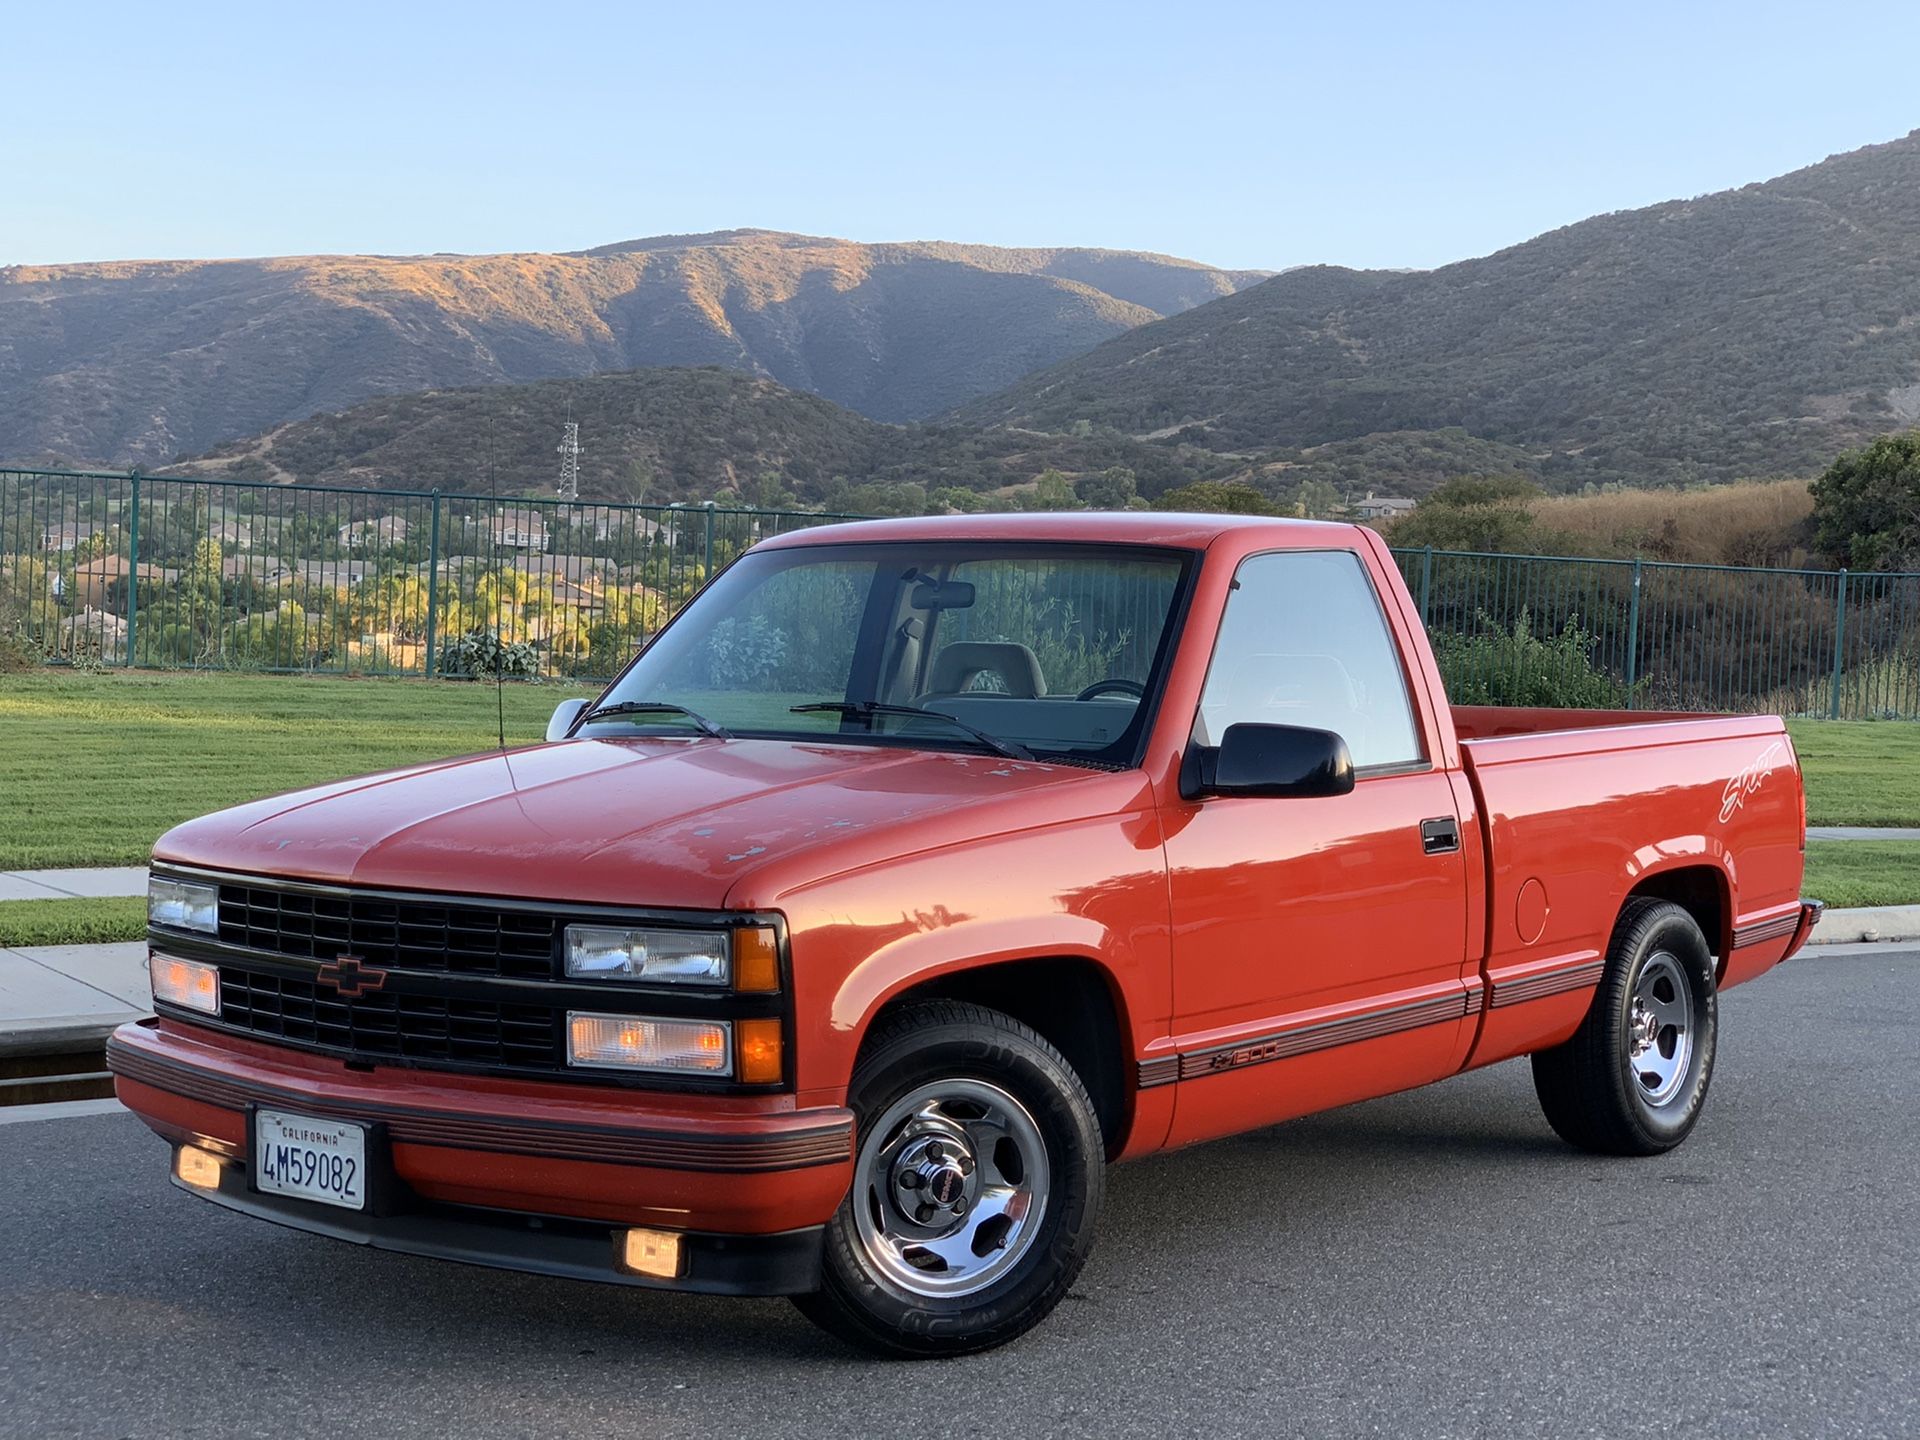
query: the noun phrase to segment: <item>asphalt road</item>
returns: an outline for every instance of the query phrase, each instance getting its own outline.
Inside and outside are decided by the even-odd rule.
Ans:
[[[125,1114],[0,1126],[0,1434],[45,1440],[68,1436],[683,1436],[1144,1434],[1852,1436],[1920,1432],[1920,950],[1800,960],[1725,999],[1720,1063],[1703,1123],[1679,1152],[1650,1162],[1589,1159],[1559,1145],[1538,1115],[1524,1062],[1114,1172],[1097,1252],[1074,1293],[1042,1330],[1002,1352],[939,1365],[871,1362],[817,1333],[785,1304],[649,1295],[367,1252],[230,1215],[167,1186],[162,1145]]]

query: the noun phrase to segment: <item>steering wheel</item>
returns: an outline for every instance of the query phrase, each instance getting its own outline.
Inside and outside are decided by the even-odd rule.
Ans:
[[[1076,701],[1088,701],[1100,694],[1111,691],[1126,694],[1137,700],[1144,698],[1144,685],[1138,682],[1121,678],[1108,678],[1096,682],[1081,690],[1075,697]]]

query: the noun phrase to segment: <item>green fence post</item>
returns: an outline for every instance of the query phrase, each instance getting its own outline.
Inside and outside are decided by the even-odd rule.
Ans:
[[[1430,543],[1423,549],[1420,590],[1420,614],[1424,626],[1429,625],[1431,579],[1432,571],[1433,548]]]
[[[1840,719],[1844,658],[1844,631],[1848,570],[1842,567],[1837,576],[1835,633],[1830,708],[1830,719]]]
[[[129,555],[127,597],[126,652],[125,664],[129,669],[135,664],[138,605],[139,534],[141,479],[137,470],[129,473],[131,491],[129,525]]]
[[[434,675],[437,628],[437,596],[441,515],[441,492],[437,487],[432,490],[429,569],[424,648],[424,674],[428,679]]]
[[[1626,663],[1627,709],[1637,708],[1636,695],[1642,578],[1642,559],[1635,556],[1631,580]]]
[[[713,502],[708,501],[705,508],[705,532],[702,577],[703,586],[712,574],[714,541],[715,509]]]

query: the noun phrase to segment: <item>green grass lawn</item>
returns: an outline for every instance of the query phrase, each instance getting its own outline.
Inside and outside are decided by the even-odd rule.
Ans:
[[[1811,841],[1808,847],[1806,875],[1801,892],[1837,907],[1848,907],[1920,903],[1920,841]]]
[[[486,750],[496,742],[494,689],[471,683],[171,672],[39,673],[0,676],[0,869],[142,863],[158,835],[179,821],[228,805],[309,784],[427,759]],[[1810,822],[1816,824],[1920,825],[1920,723],[1794,721],[1790,727],[1808,779]],[[1813,848],[1807,892],[1837,905],[1920,901],[1920,848],[1901,850],[1897,842],[1838,842]],[[519,685],[504,689],[509,743],[537,740],[555,703],[592,687]],[[34,923],[80,927],[100,923],[90,901],[45,902],[75,908]]]
[[[1807,778],[1810,825],[1920,826],[1920,721],[1822,721],[1794,720],[1787,723]]]
[[[0,947],[14,947],[104,943],[140,939],[146,934],[146,900],[142,897],[28,900],[0,902]]]
[[[497,742],[494,688],[479,683],[157,672],[39,673],[0,675],[0,869],[144,863],[157,836],[178,822],[221,807],[314,783],[440,757],[490,750]],[[509,743],[538,740],[555,705],[568,696],[593,693],[593,687],[517,684],[503,690]]]

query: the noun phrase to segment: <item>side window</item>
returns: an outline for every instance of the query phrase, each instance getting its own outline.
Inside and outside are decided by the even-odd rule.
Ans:
[[[1196,721],[1195,740],[1216,745],[1227,727],[1237,723],[1284,724],[1332,730],[1345,738],[1356,767],[1402,764],[1423,759],[1399,657],[1376,594],[1357,555],[1343,551],[1295,551],[1256,556],[1242,562],[1228,600]]]

